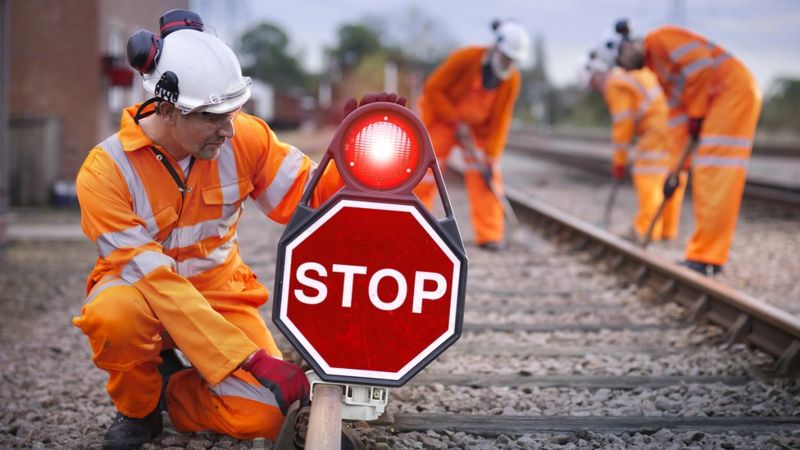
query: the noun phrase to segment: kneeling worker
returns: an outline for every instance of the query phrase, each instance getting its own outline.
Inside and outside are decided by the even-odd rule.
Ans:
[[[97,246],[98,260],[87,281],[87,301],[73,322],[89,339],[95,364],[109,374],[107,390],[118,412],[104,436],[103,449],[132,449],[152,440],[162,431],[162,411],[167,411],[177,431],[209,430],[242,439],[275,438],[293,401],[308,405],[309,385],[303,370],[284,360],[257,309],[268,299],[268,292],[238,255],[237,226],[245,200],[249,197],[268,218],[284,223],[290,219],[317,165],[297,148],[280,141],[262,120],[239,111],[250,96],[249,79],[242,76],[240,65],[232,50],[216,37],[204,32],[199,15],[174,9],[161,18],[161,36],[139,30],[128,42],[128,60],[143,76],[143,88],[154,97],[123,111],[120,131],[92,149],[78,173],[77,184],[83,231]],[[343,184],[333,165],[328,167],[314,195],[315,205],[332,195]],[[167,367],[160,354],[170,347],[181,349],[193,367]]]

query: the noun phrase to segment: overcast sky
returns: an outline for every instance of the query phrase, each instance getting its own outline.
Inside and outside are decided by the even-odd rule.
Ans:
[[[614,21],[621,17],[631,18],[635,34],[642,34],[656,26],[669,23],[681,24],[695,30],[713,40],[744,61],[765,89],[776,76],[800,77],[800,1],[796,0],[461,0],[384,0],[376,3],[359,0],[297,0],[293,1],[249,0],[216,1],[212,0],[192,0],[192,5],[204,18],[207,24],[215,27],[219,36],[231,42],[240,32],[258,21],[269,20],[278,23],[289,35],[294,49],[304,52],[303,62],[307,69],[317,72],[321,69],[323,48],[335,44],[338,25],[357,21],[367,15],[393,16],[403,14],[413,6],[442,24],[457,45],[490,43],[491,37],[488,24],[495,17],[513,17],[527,28],[532,36],[541,35],[545,38],[549,76],[557,85],[572,82],[589,48],[611,33]]]

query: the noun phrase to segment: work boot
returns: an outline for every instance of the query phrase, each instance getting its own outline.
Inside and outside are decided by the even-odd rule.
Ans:
[[[295,402],[290,408],[286,415],[284,423],[275,442],[273,450],[295,450],[304,448],[308,427],[308,423],[310,415],[310,407],[306,407],[298,408],[299,402]],[[340,443],[341,450],[365,450],[366,446],[363,443],[346,424],[342,424],[341,445]]]
[[[130,450],[137,449],[142,445],[151,441],[159,435],[163,428],[161,409],[157,408],[156,410],[145,417],[140,419],[128,417],[118,412],[111,425],[104,435],[103,450]]]
[[[507,246],[504,241],[488,241],[490,242],[485,242],[478,245],[479,248],[485,250],[494,252],[498,252],[504,250]]]
[[[722,266],[713,264],[706,263],[690,260],[686,260],[679,263],[684,266],[706,276],[711,277],[715,276],[722,273]]]

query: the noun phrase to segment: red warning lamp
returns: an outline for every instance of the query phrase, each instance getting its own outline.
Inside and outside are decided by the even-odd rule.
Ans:
[[[407,119],[392,111],[376,111],[369,114],[360,114],[357,120],[351,123],[344,134],[342,156],[344,166],[342,170],[350,173],[355,180],[364,187],[381,191],[391,190],[403,185],[419,171],[421,156],[421,139],[418,132]]]
[[[391,102],[374,102],[358,108],[344,119],[337,130],[320,165],[316,177],[333,160],[345,183],[344,191],[381,197],[403,195],[414,197],[411,191],[419,183],[428,168],[438,172],[434,153],[426,128],[419,118],[408,108]],[[311,185],[317,184],[315,179]]]

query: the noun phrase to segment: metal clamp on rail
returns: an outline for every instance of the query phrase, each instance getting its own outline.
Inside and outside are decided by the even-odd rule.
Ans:
[[[350,384],[326,382],[319,378],[312,369],[306,372],[311,388],[311,400],[313,401],[315,384],[342,386],[341,407],[341,418],[345,420],[359,420],[370,421],[378,419],[384,412],[388,401],[388,388],[383,387],[358,384]]]

